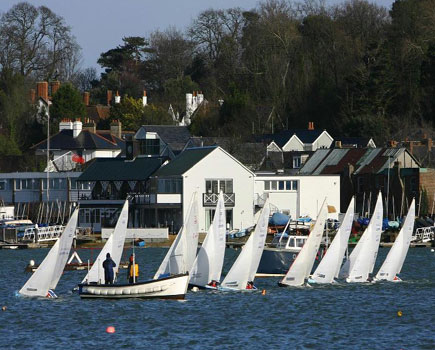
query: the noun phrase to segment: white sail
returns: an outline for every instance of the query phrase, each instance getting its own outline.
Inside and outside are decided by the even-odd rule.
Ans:
[[[263,253],[267,232],[268,222],[270,210],[268,200],[266,200],[254,231],[250,236],[230,270],[222,282],[222,286],[228,288],[242,290],[246,289],[247,283],[253,281],[258,268],[262,253]]]
[[[82,282],[83,283],[94,283],[101,284],[105,283],[103,263],[106,258],[106,254],[110,253],[112,259],[115,263],[114,274],[116,277],[119,267],[124,245],[128,221],[128,200],[126,200],[124,204],[114,230],[100,252],[94,263]]]
[[[226,225],[226,217],[223,192],[221,190],[218,200],[214,217],[207,234],[195,260],[190,275],[190,283],[199,286],[204,286],[213,281],[220,281],[221,274],[224,258],[225,251]]]
[[[394,281],[401,270],[408,251],[413,231],[414,226],[415,214],[415,200],[413,200],[410,207],[402,228],[379,271],[376,276],[376,280],[381,280]]]
[[[313,229],[310,233],[304,245],[289,269],[287,273],[281,281],[281,284],[292,286],[299,286],[304,284],[305,280],[310,274],[315,261],[316,256],[319,249],[324,230],[325,224],[327,217],[327,208],[326,199],[325,199],[319,212]]]
[[[76,208],[60,238],[56,242],[38,268],[24,285],[19,292],[20,294],[28,296],[35,296],[46,297],[48,293],[49,289],[55,289],[65,267],[69,255],[77,224],[78,208]]]
[[[335,236],[333,241],[311,278],[313,280],[317,283],[331,283],[338,275],[345,252],[348,245],[348,241],[351,230],[354,217],[354,199],[353,196],[341,225]]]
[[[382,229],[382,222],[383,212],[382,197],[381,193],[379,193],[375,209],[369,224],[363,235],[349,258],[349,272],[346,278],[346,282],[367,282],[369,275],[373,270],[378,251]]]
[[[169,249],[166,255],[153,278],[158,279],[161,275],[172,274],[177,274],[189,272],[191,269],[196,256],[198,241],[198,233],[199,229],[198,218],[198,205],[195,191],[192,197],[189,210],[183,226],[178,233],[176,238]]]

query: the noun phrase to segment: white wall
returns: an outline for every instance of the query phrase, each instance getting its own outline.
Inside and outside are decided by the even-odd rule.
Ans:
[[[255,179],[255,194],[263,196],[268,195],[271,204],[275,205],[281,211],[289,211],[291,215],[294,219],[300,216],[308,215],[315,219],[322,203],[325,197],[327,197],[327,204],[334,206],[338,211],[340,208],[340,179],[339,175],[323,176],[286,176],[264,175],[257,175]],[[264,185],[264,181],[298,181],[298,190],[265,190]],[[329,217],[336,218],[337,214],[329,214]]]
[[[287,151],[285,152],[292,151],[303,151],[304,149],[304,144],[295,136],[297,135],[293,135],[289,140],[283,147],[283,151]]]
[[[332,137],[325,131],[324,131],[312,145],[310,150],[314,151],[320,148],[330,148],[333,141]]]
[[[233,191],[235,194],[235,207],[226,207],[233,210],[233,228],[239,228],[242,224],[245,228],[254,224],[253,215],[254,174],[252,173],[240,163],[220,148],[217,148],[205,157],[183,175],[183,217],[186,217],[192,195],[195,190],[198,194],[199,220],[199,225],[200,231],[206,231],[206,210],[203,206],[203,195],[206,191],[205,184],[206,180],[211,179],[233,179]],[[209,207],[207,209],[214,209]]]

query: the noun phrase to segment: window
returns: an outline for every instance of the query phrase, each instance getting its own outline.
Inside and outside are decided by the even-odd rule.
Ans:
[[[285,182],[283,181],[279,181],[278,184],[278,189],[282,191],[283,189],[284,191],[284,186]]]
[[[288,191],[289,190],[291,190],[291,181],[285,181],[286,187],[285,189]]]
[[[279,181],[271,180],[266,180],[268,181],[264,181],[264,190],[267,191],[297,191],[298,189],[298,181],[296,180],[277,180]]]
[[[212,180],[206,180],[205,186],[206,190],[206,193],[211,194],[216,194],[220,192],[221,189],[224,193],[233,193],[233,180],[231,179],[214,179]]]
[[[7,189],[7,180],[0,180],[0,190],[2,191]]]
[[[292,190],[297,191],[298,189],[298,181],[294,180],[290,182],[292,182]]]
[[[265,190],[270,190],[270,181],[266,181],[265,180],[264,185]]]
[[[160,139],[156,138],[157,139],[146,139],[141,142],[141,152],[142,154],[151,155],[159,155],[160,153]]]
[[[296,169],[301,167],[301,157],[299,156],[294,156],[293,159],[293,168],[295,168]]]
[[[272,184],[271,189],[273,190],[277,190],[277,181],[271,181],[271,186]]]
[[[181,179],[158,179],[158,193],[181,193]]]

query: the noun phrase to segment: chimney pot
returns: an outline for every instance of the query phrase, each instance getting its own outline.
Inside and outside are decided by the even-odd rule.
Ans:
[[[51,85],[51,96],[53,96],[58,90],[60,86],[60,82],[58,81],[52,81],[50,85]]]
[[[112,92],[111,90],[107,90],[107,105],[110,106],[111,106],[112,100]]]
[[[46,101],[48,101],[48,82],[44,81],[42,82],[37,82],[37,98],[42,98]]]
[[[116,91],[115,100],[115,104],[117,104],[121,102],[121,96],[119,95],[119,91]]]
[[[314,122],[309,122],[308,125],[308,130],[314,130]]]
[[[83,97],[83,101],[85,105],[85,106],[89,106],[90,102],[90,93],[88,92],[84,92]]]

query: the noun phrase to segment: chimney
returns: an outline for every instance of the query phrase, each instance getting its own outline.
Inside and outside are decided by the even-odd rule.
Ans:
[[[427,141],[428,152],[431,152],[433,146],[433,142],[432,138],[428,138]]]
[[[46,101],[48,101],[48,82],[44,82],[37,82],[37,99],[42,98]]]
[[[121,122],[117,120],[115,120],[110,124],[110,128],[111,134],[119,138],[121,138],[121,134],[122,130],[121,126]]]
[[[93,133],[96,133],[96,125],[94,121],[93,120],[87,119],[83,125],[82,131],[83,130],[87,130]]]
[[[83,103],[86,105],[84,106],[89,106],[90,100],[90,93],[88,92],[84,92],[83,97]]]
[[[107,90],[107,106],[111,106],[112,100],[112,92],[111,90]]]
[[[30,89],[30,100],[33,105],[36,101],[36,90],[34,89]]]
[[[71,120],[67,119],[63,119],[59,124],[59,131],[66,130],[73,130],[73,124]]]
[[[52,81],[50,85],[51,85],[51,96],[53,96],[58,90],[60,86],[60,82],[58,81]]]
[[[73,122],[73,137],[75,138],[81,133],[82,129],[82,122],[79,120],[77,120]]]
[[[308,130],[314,130],[314,122],[308,122]]]
[[[144,90],[143,93],[142,102],[144,107],[147,106],[147,99],[146,90]]]
[[[119,91],[116,91],[115,100],[115,104],[119,104],[121,101],[121,96],[119,95]]]
[[[335,148],[342,148],[342,142],[338,140],[336,141],[335,142]]]

